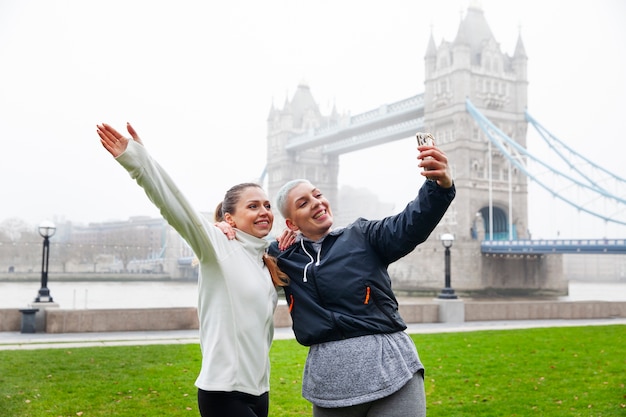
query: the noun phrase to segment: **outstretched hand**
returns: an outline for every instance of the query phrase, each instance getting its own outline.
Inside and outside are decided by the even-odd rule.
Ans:
[[[126,150],[128,143],[131,139],[125,137],[111,126],[103,122],[101,125],[97,125],[97,132],[100,138],[101,143],[106,150],[115,158],[122,154]],[[138,143],[144,145],[134,129],[129,123],[126,124],[127,130],[133,140]]]
[[[423,168],[421,175],[425,176],[429,179],[437,182],[438,185],[444,188],[450,188],[453,184],[453,180],[448,163],[447,155],[440,149],[433,145],[434,146],[418,146],[417,148],[420,153],[417,157],[419,161],[419,166]]]

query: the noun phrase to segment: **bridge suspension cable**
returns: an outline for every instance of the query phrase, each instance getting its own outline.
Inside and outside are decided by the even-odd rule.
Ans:
[[[583,173],[580,169],[581,164],[575,166],[573,170],[579,178],[567,174],[557,169],[553,165],[546,162],[532,154],[524,147],[509,137],[499,129],[476,108],[469,99],[466,99],[466,108],[490,141],[506,159],[529,178],[547,191],[554,197],[559,199],[580,211],[601,219],[608,223],[626,225],[626,220],[617,217],[619,213],[626,213],[626,199],[600,186],[598,179]],[[573,186],[589,192],[592,196],[588,203],[596,203],[600,200],[612,204],[615,208],[614,212],[608,215],[578,203],[568,196],[556,191],[541,178],[533,174],[528,167],[529,160],[544,168],[558,178],[565,181],[568,189]],[[557,151],[558,147],[565,149],[581,161],[608,174],[615,180],[621,183],[625,182],[622,178],[593,163],[583,156],[572,150],[550,134],[554,141],[548,144],[570,167],[571,163],[561,152]],[[539,126],[533,119],[528,121],[535,127]],[[545,129],[541,128],[540,134],[547,134]],[[526,111],[526,118],[530,117]]]
[[[592,161],[579,153],[560,140],[550,132],[535,119],[526,110],[525,115],[527,120],[535,129],[544,141],[559,157],[567,166],[582,177],[592,186],[604,191],[608,191],[601,187],[602,175],[608,176],[608,179],[612,179],[616,181],[622,186],[626,187],[626,180]],[[590,167],[598,173],[590,177],[579,168],[584,166]]]

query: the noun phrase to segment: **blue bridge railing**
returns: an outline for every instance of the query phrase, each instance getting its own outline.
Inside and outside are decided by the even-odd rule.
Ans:
[[[544,240],[503,240],[481,241],[481,252],[484,254],[536,254],[579,253],[626,254],[626,239],[565,239],[561,240],[553,239],[548,239]]]

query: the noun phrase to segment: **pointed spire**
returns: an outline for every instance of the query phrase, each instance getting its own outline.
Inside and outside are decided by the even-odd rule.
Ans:
[[[272,95],[272,100],[270,109],[267,121],[272,120],[277,111],[274,101],[274,97]]]
[[[521,27],[520,25],[519,33],[514,53],[514,58],[521,58],[528,59],[522,39],[521,32]]]
[[[312,110],[317,113],[319,113],[319,108],[314,99],[311,93],[309,85],[305,81],[301,81],[299,84],[291,102],[291,106],[296,114],[300,115],[304,114],[307,110]]]
[[[467,14],[460,24],[458,30],[454,43],[457,45],[468,45],[470,48],[473,56],[477,56],[477,54],[481,52],[485,44],[491,42],[497,43],[496,42],[495,38],[488,24],[481,7],[476,4],[472,4],[468,7]]]
[[[338,116],[338,112],[336,104],[336,100],[337,99],[333,98],[333,103],[331,113],[331,117],[335,118],[336,117]]]
[[[436,45],[434,40],[433,29],[433,25],[431,25],[431,29],[430,36],[427,47],[425,58],[432,57],[436,57]]]

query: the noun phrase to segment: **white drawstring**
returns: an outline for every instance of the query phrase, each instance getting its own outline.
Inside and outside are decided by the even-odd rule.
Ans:
[[[310,265],[315,261],[314,259],[309,253],[306,249],[304,245],[304,240],[300,240],[301,246],[305,253],[309,256],[310,260],[310,262],[305,265],[303,273],[303,282],[307,282],[307,270]]]

